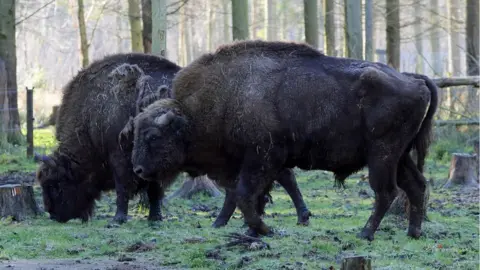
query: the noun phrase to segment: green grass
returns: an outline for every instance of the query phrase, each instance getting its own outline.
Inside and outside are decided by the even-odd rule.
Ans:
[[[346,180],[346,189],[334,189],[332,174],[318,171],[297,172],[297,178],[306,203],[314,215],[308,227],[297,226],[295,210],[289,197],[283,189],[276,187],[272,194],[274,204],[267,204],[265,222],[276,230],[275,236],[263,238],[272,248],[261,250],[249,250],[241,247],[225,248],[214,251],[214,247],[227,242],[221,235],[231,232],[245,232],[242,219],[238,209],[227,226],[219,229],[210,228],[222,205],[224,197],[212,198],[199,194],[190,200],[174,199],[163,209],[164,221],[154,226],[148,224],[144,213],[137,212],[132,201],[130,213],[133,218],[119,228],[104,228],[115,212],[115,199],[113,191],[105,195],[98,204],[95,219],[87,224],[76,221],[60,224],[49,220],[46,215],[18,223],[5,219],[0,222],[0,259],[79,258],[118,258],[121,254],[153,260],[158,265],[183,268],[224,269],[328,269],[331,265],[338,269],[343,256],[358,254],[371,257],[374,268],[395,269],[479,269],[479,217],[478,196],[472,196],[471,200],[459,190],[444,190],[439,187],[447,175],[448,168],[446,164],[429,161],[426,176],[435,180],[435,186],[432,190],[428,213],[429,221],[423,224],[425,236],[418,240],[409,239],[406,235],[408,221],[394,216],[388,216],[384,219],[372,243],[356,238],[356,234],[364,225],[371,211],[373,199],[359,196],[360,189],[371,193],[369,185],[353,176]],[[142,252],[128,252],[127,248],[139,241],[155,244],[153,250]],[[35,164],[21,167],[25,170],[34,169]],[[54,146],[50,139],[42,138],[47,145]],[[175,190],[181,184],[179,180],[169,191]],[[36,186],[36,195],[40,202],[40,192]],[[194,210],[201,206],[208,211]],[[196,237],[201,240],[192,243]]]

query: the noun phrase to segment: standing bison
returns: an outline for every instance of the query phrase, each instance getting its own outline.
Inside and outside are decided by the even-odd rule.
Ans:
[[[128,201],[131,196],[146,189],[150,206],[149,220],[161,220],[159,200],[164,191],[159,184],[163,181],[172,181],[168,177],[157,182],[148,182],[134,175],[130,161],[131,155],[132,139],[121,135],[128,134],[130,119],[155,100],[170,97],[170,88],[173,77],[181,68],[167,60],[152,55],[136,54],[119,54],[107,57],[94,63],[77,75],[65,88],[62,103],[58,113],[56,136],[59,142],[59,148],[50,156],[36,157],[44,161],[37,172],[37,178],[42,187],[45,207],[52,219],[62,222],[77,218],[87,221],[93,213],[94,203],[100,196],[102,191],[115,189],[117,196],[117,210],[113,221],[120,223],[127,221]],[[299,224],[307,224],[310,214],[304,202],[295,180],[293,172],[286,170],[277,180],[289,193],[297,209]],[[213,225],[219,227],[226,224],[236,208],[235,194],[227,190],[224,206]],[[257,208],[259,212],[263,212],[265,202],[263,195],[269,193],[270,188],[259,196]]]
[[[241,41],[218,48],[214,54],[205,54],[180,71],[173,81],[173,99],[158,100],[134,118],[134,147],[131,155],[135,174],[146,180],[167,179],[181,171],[206,175],[236,189],[237,203],[249,227],[249,233],[266,235],[272,232],[262,220],[255,207],[255,199],[286,168],[298,167],[307,170],[326,170],[334,172],[337,183],[342,184],[348,176],[366,166],[369,170],[369,182],[375,193],[375,209],[358,237],[374,240],[374,234],[390,205],[396,196],[398,186],[405,191],[411,203],[408,235],[417,239],[421,234],[425,180],[420,170],[430,142],[432,121],[437,105],[437,89],[426,76],[402,74],[383,64],[352,59],[329,57],[305,44],[257,41]],[[419,162],[415,164],[409,154],[412,149],[416,150]]]
[[[118,142],[118,135],[130,118],[140,111],[142,107],[158,99],[170,96],[170,88],[173,77],[181,68],[166,59],[150,55],[129,53],[111,55],[93,63],[73,78],[64,89],[62,101],[58,113],[56,132],[58,147],[51,156],[41,156],[42,163],[37,171],[37,178],[42,188],[44,204],[52,219],[62,222],[77,218],[87,221],[92,214],[95,202],[100,196],[102,191],[116,189],[116,204],[117,208],[113,221],[120,223],[127,221],[128,201],[131,196],[146,189],[150,206],[149,220],[161,220],[159,200],[162,196],[161,183],[153,182],[149,183],[135,176],[132,170],[131,153],[123,149]]]

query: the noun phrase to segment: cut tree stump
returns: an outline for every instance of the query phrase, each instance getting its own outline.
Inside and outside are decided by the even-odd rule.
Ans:
[[[479,164],[478,163],[477,154],[453,153],[450,166],[449,177],[447,182],[444,186],[444,188],[447,188],[455,186],[471,186],[478,185],[478,172],[477,174]]]
[[[203,192],[207,194],[212,197],[216,197],[222,195],[221,191],[217,188],[216,184],[205,175],[201,176],[195,178],[189,177],[185,180],[182,186],[172,194],[165,199],[165,203],[174,198],[179,197],[189,199],[196,193]]]
[[[42,212],[36,202],[34,197],[34,193],[32,185],[8,184],[0,185],[0,217],[4,218],[12,216],[15,221],[22,221],[29,217],[36,216]]]
[[[341,268],[339,269],[344,270],[371,270],[372,268],[371,263],[371,259],[363,256],[354,256],[352,257],[347,257],[343,258]]]

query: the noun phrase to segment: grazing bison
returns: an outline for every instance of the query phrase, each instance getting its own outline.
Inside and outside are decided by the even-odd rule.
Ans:
[[[173,77],[181,68],[166,59],[152,55],[128,53],[111,55],[93,63],[78,73],[65,87],[61,104],[58,113],[56,132],[58,147],[51,156],[39,157],[43,161],[37,171],[37,179],[41,185],[45,209],[50,213],[50,218],[60,222],[66,222],[71,219],[79,218],[86,222],[92,214],[95,202],[100,196],[102,191],[116,189],[116,212],[113,222],[124,223],[127,219],[128,201],[131,196],[141,191],[147,193],[150,206],[149,220],[161,220],[159,200],[162,196],[163,190],[159,182],[148,183],[135,175],[132,170],[131,153],[122,149],[118,142],[118,135],[132,116],[139,112],[141,108],[158,99],[170,96],[170,88]]]
[[[305,44],[284,42],[240,41],[217,49],[215,53],[201,56],[177,74],[173,83],[173,99],[165,99],[154,102],[134,118],[134,144],[132,158],[135,174],[146,180],[167,179],[181,171],[207,175],[236,190],[237,201],[252,234],[269,234],[272,230],[262,221],[255,208],[255,199],[286,168],[298,167],[307,170],[327,170],[333,172],[337,183],[342,184],[348,176],[366,166],[369,170],[369,182],[375,193],[374,210],[358,237],[373,240],[375,232],[397,193],[397,186],[405,191],[411,203],[410,219],[408,235],[417,239],[421,234],[421,229],[425,183],[419,165],[423,163],[430,141],[432,120],[437,104],[437,89],[426,76],[402,74],[383,64],[353,59],[329,57]],[[408,153],[415,148],[420,162],[415,164]]]

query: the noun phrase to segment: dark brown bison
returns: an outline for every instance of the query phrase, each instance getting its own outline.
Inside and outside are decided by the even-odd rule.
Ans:
[[[252,234],[270,234],[270,230],[257,213],[254,200],[286,168],[298,167],[307,170],[327,170],[334,173],[337,183],[342,184],[348,176],[366,166],[369,170],[369,182],[375,193],[374,210],[358,237],[373,240],[375,232],[397,193],[397,186],[405,191],[411,203],[408,235],[417,239],[421,234],[425,180],[420,170],[430,142],[432,121],[437,105],[437,89],[426,76],[401,74],[387,65],[353,59],[329,57],[305,44],[283,42],[241,41],[218,48],[214,54],[205,54],[180,71],[173,81],[173,99],[158,100],[134,118],[134,144],[132,159],[135,173],[145,180],[167,179],[181,171],[205,174],[236,190],[237,201]],[[420,162],[414,163],[409,154],[412,149],[416,150]]]
[[[58,147],[51,156],[38,157],[43,161],[37,171],[37,181],[41,184],[45,209],[49,212],[51,219],[62,222],[77,218],[87,221],[92,214],[95,202],[100,196],[102,191],[116,189],[116,213],[113,221],[120,223],[126,222],[129,198],[141,191],[147,193],[150,206],[149,220],[161,220],[159,200],[162,196],[163,189],[160,182],[146,182],[132,172],[131,153],[121,148],[118,142],[118,135],[131,117],[136,115],[142,108],[157,99],[169,97],[171,84],[174,75],[180,70],[179,66],[163,58],[152,55],[128,53],[108,56],[93,63],[79,73],[65,86],[56,124],[56,136]]]

